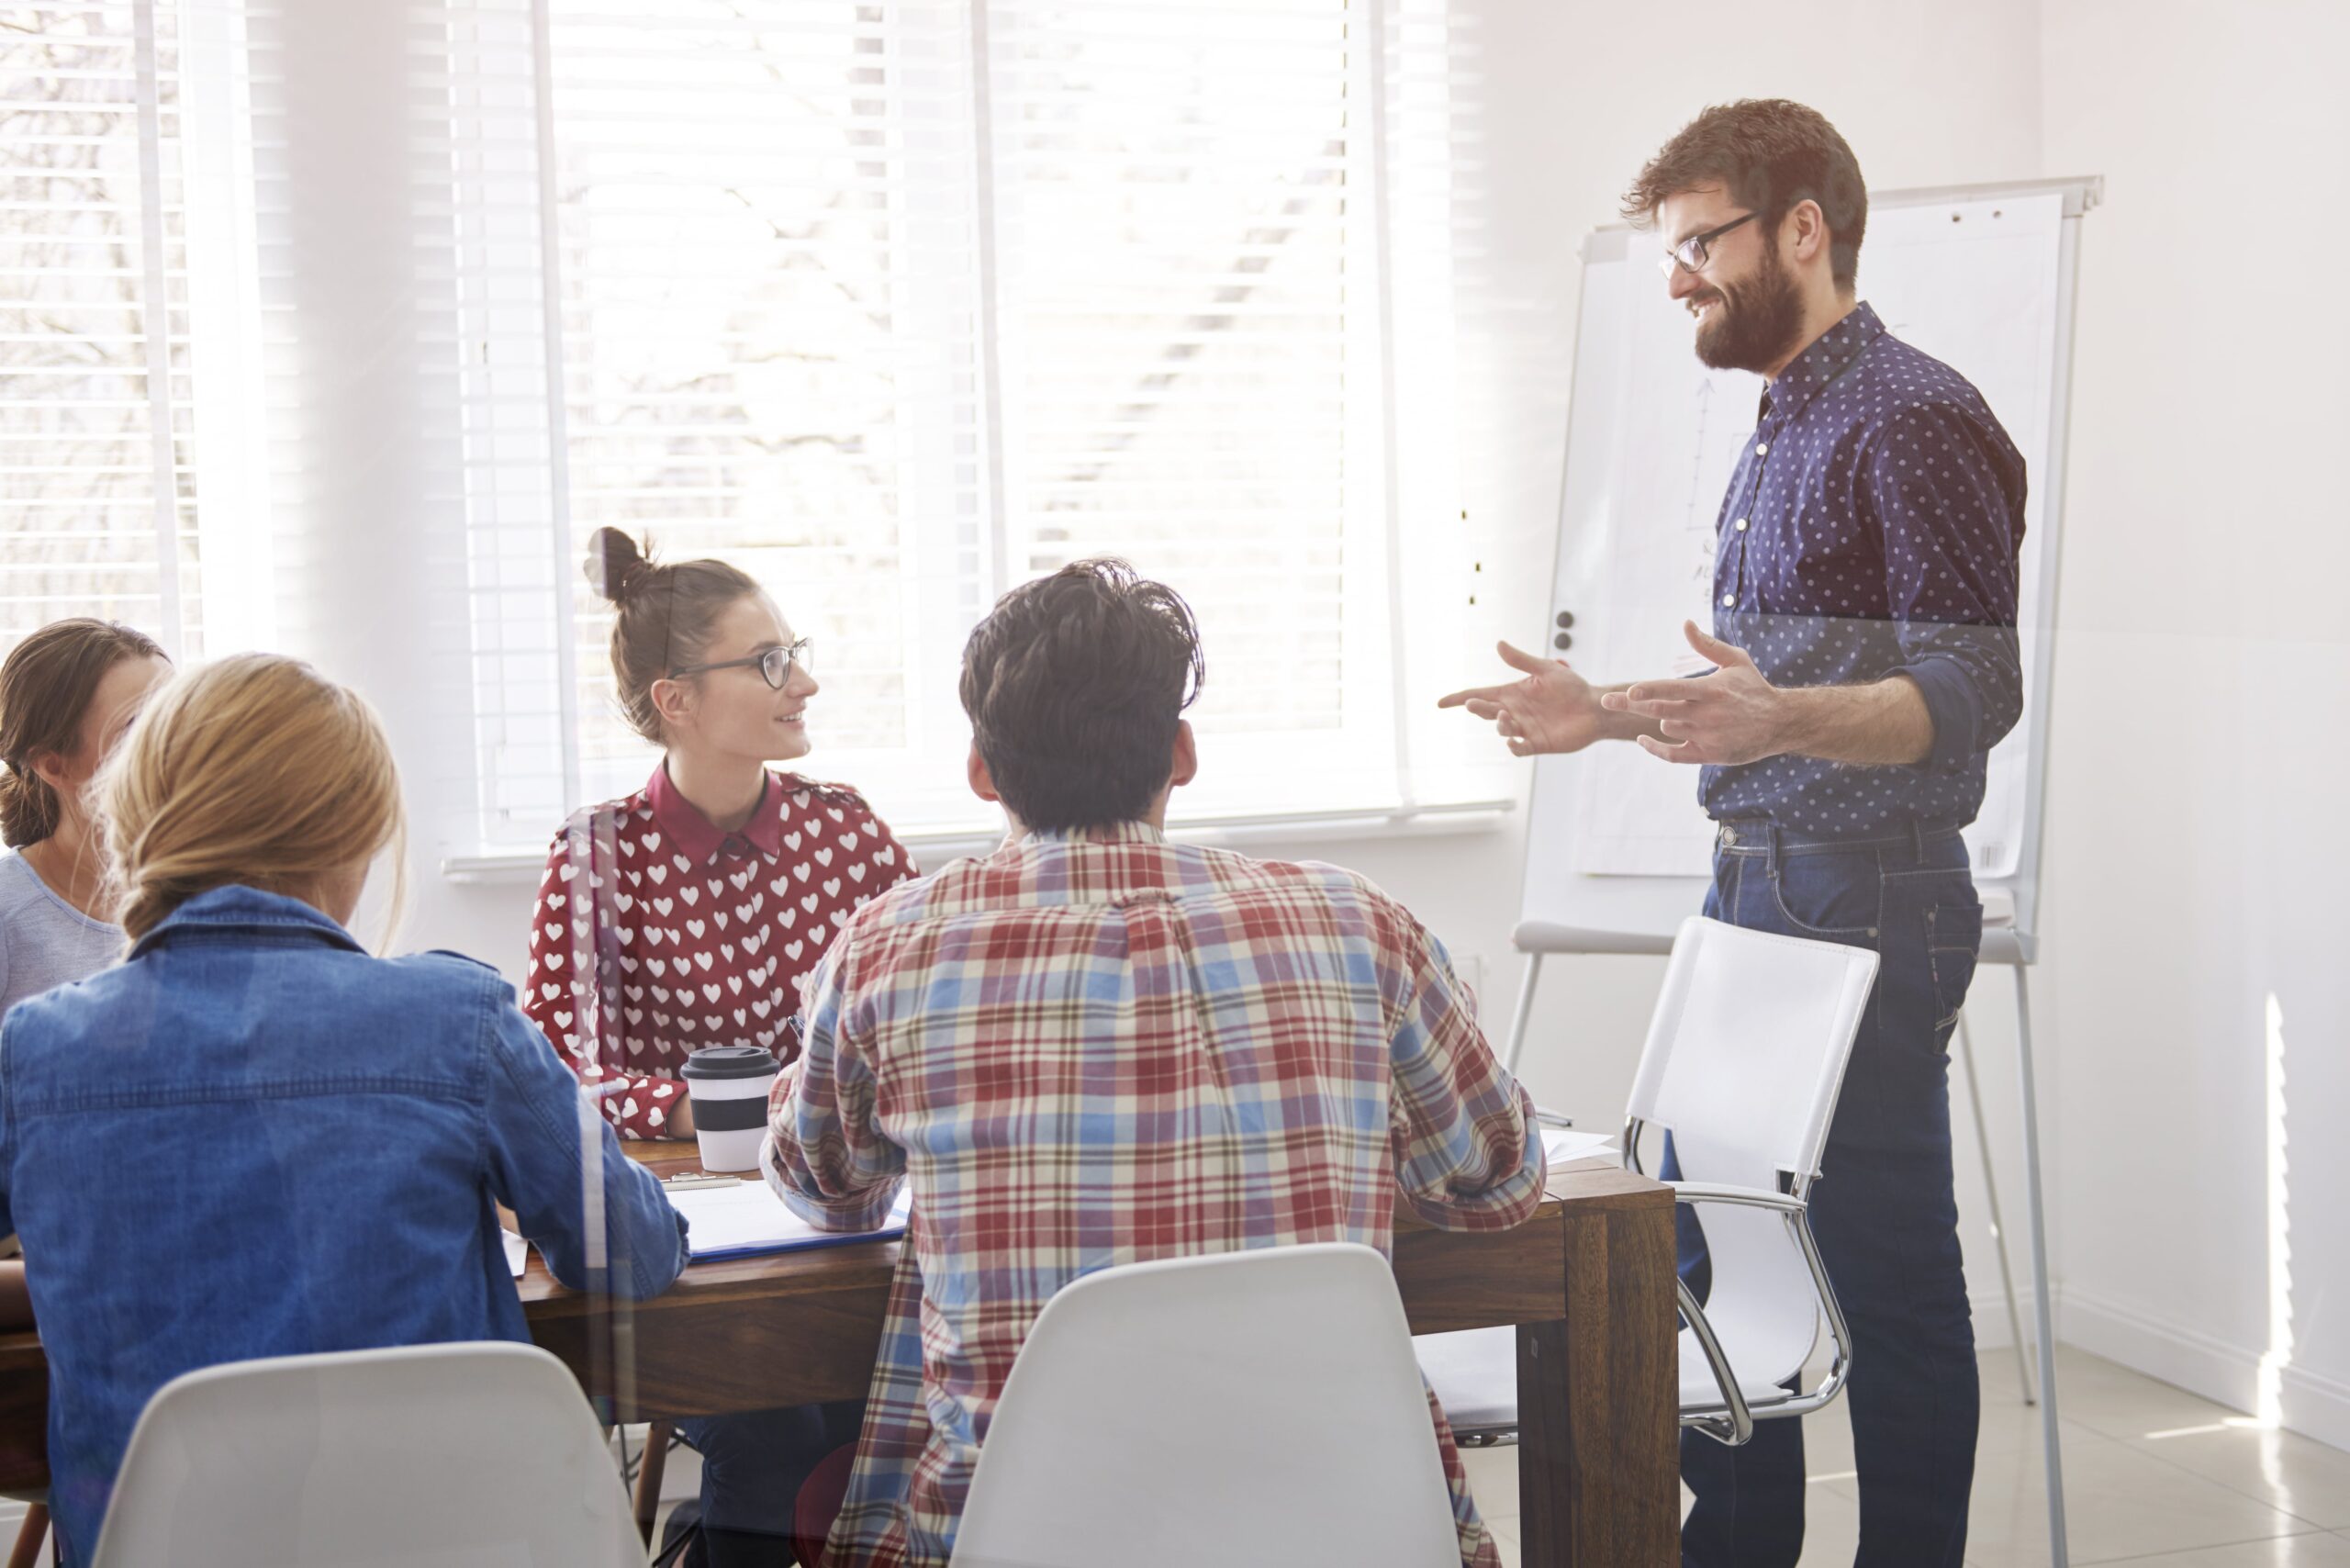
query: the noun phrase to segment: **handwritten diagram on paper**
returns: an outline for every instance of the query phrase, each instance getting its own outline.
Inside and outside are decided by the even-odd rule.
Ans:
[[[1588,276],[1563,510],[1558,600],[1577,610],[1575,666],[1595,682],[1682,675],[1704,668],[1680,632],[1685,619],[1711,625],[1711,575],[1721,502],[1739,453],[1753,428],[1762,379],[1744,373],[1709,371],[1695,360],[1691,324],[1637,253]],[[2061,196],[1886,208],[1872,214],[1860,288],[1897,335],[1953,365],[1977,386],[2032,468],[2026,533],[2039,525],[2050,424]],[[1582,874],[1613,876],[1706,876],[1712,829],[1696,804],[1696,771],[1611,745],[1572,759],[1574,780],[1538,779],[1536,810],[1574,800],[1572,864]],[[1985,808],[1968,836],[1979,874],[1999,876],[2015,870],[2030,780],[2023,727],[1992,752]],[[2032,627],[2042,591],[2035,551],[2025,550],[2021,623]],[[2023,640],[2027,691],[2044,651],[2028,629]]]

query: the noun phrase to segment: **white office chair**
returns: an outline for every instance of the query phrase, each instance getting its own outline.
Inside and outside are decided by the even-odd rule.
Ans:
[[[1807,1194],[1816,1176],[1849,1054],[1876,973],[1877,956],[1856,947],[1759,933],[1694,916],[1681,925],[1631,1093],[1624,1143],[1626,1166],[1639,1170],[1639,1134],[1651,1122],[1671,1130],[1682,1177],[1674,1185],[1680,1201],[1700,1205],[1711,1267],[1711,1287],[1703,1309],[1681,1288],[1680,1420],[1733,1446],[1749,1440],[1755,1419],[1796,1417],[1823,1407],[1839,1395],[1850,1372],[1850,1336],[1807,1225]],[[1430,1336],[1416,1340],[1421,1362],[1458,1437],[1470,1440],[1503,1436],[1516,1428],[1516,1331],[1503,1327]],[[1831,1365],[1818,1387],[1792,1392],[1781,1385],[1799,1373],[1816,1346],[1823,1316],[1833,1348]]]
[[[1241,1565],[1343,1562],[1353,1568],[1457,1568],[1460,1550],[1428,1406],[1390,1266],[1375,1249],[1329,1242],[1119,1266],[1079,1280],[1055,1294],[1035,1324],[1013,1368],[983,1446],[953,1553],[956,1568],[1191,1568],[1203,1562]]]
[[[501,1562],[643,1568],[647,1559],[601,1432],[575,1379],[555,1358],[532,1346],[498,1342],[445,1344],[263,1360],[207,1368],[172,1380],[149,1403],[132,1434],[94,1559],[99,1568],[297,1568]]]

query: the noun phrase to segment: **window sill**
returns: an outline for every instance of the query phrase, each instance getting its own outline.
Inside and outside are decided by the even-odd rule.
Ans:
[[[1515,801],[1494,800],[1439,805],[1321,812],[1242,814],[1177,821],[1169,833],[1176,841],[1233,849],[1337,844],[1373,838],[1452,836],[1498,832],[1516,807]],[[510,885],[535,882],[546,868],[544,851],[508,851],[443,858],[440,869],[444,880],[458,884]],[[1002,841],[1001,830],[981,826],[911,829],[896,834],[923,867],[936,867],[956,858],[990,854]]]

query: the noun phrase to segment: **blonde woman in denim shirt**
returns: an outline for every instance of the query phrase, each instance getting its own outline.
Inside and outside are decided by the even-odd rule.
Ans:
[[[99,813],[131,949],[119,966],[20,1004],[0,1027],[0,1224],[19,1230],[50,1369],[50,1501],[62,1558],[85,1559],[95,1545],[124,1447],[144,1403],[173,1376],[208,1365],[263,1357],[397,1345],[528,1337],[493,1205],[505,1203],[564,1283],[643,1298],[667,1287],[684,1262],[683,1226],[651,1177],[599,1126],[605,1266],[590,1273],[595,1246],[583,1215],[581,1118],[574,1080],[492,969],[454,954],[372,958],[346,930],[375,857],[403,846],[399,784],[380,724],[357,696],[289,658],[243,655],[175,678],[152,700],[97,781]]]

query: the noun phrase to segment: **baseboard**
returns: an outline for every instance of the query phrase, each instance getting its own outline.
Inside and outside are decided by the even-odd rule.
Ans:
[[[2227,1406],[2247,1414],[2258,1406],[2259,1354],[2201,1331],[2118,1303],[2066,1288],[2061,1294],[2057,1308],[2058,1339]]]
[[[2256,1412],[2260,1402],[2260,1353],[2190,1327],[2109,1300],[2062,1288],[2052,1292],[2059,1340],[2244,1413]],[[2350,1384],[2288,1364],[2278,1378],[2279,1420],[2285,1428],[2350,1451]],[[1969,1294],[1978,1350],[2008,1350],[2013,1344],[2003,1291],[1995,1283]],[[2032,1334],[2030,1292],[2020,1289],[2018,1305],[2027,1342]]]
[[[2068,1290],[2060,1294],[2058,1312],[2059,1339],[2242,1412],[2256,1413],[2260,1403],[2260,1353],[2136,1309]],[[2286,1429],[2350,1450],[2350,1384],[2288,1364],[2278,1376],[2278,1420]]]
[[[2003,1291],[1995,1283],[1986,1289],[1978,1288],[1970,1293],[1970,1307],[1977,1350],[2006,1350],[2014,1344]],[[2032,1304],[2029,1290],[2020,1287],[2017,1304],[2026,1342],[2031,1341]]]
[[[2350,1384],[2288,1366],[2279,1379],[2282,1422],[2289,1428],[2340,1449],[2350,1450]]]

